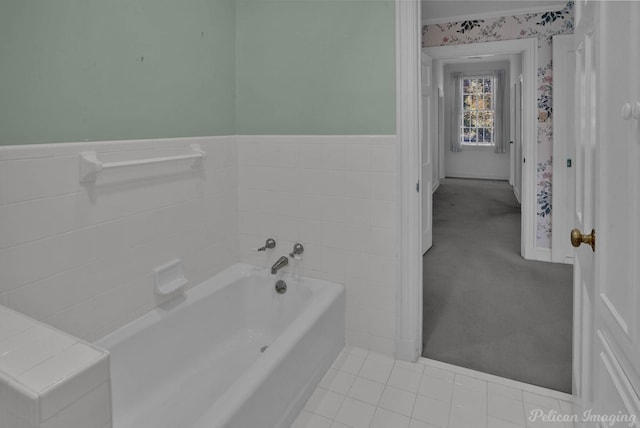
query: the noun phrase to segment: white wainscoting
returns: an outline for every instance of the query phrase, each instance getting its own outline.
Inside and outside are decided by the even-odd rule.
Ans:
[[[236,136],[196,138],[75,143],[0,147],[0,303],[83,339],[92,341],[109,333],[162,303],[163,299],[153,293],[153,268],[176,258],[181,258],[189,288],[237,261],[237,159]],[[103,171],[95,183],[81,184],[79,178],[79,152],[96,151],[102,160],[115,161],[177,155],[190,152],[190,144],[199,144],[207,156],[197,168],[187,161]]]

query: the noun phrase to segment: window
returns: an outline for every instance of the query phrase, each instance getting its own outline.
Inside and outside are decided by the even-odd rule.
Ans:
[[[495,80],[493,76],[481,76],[479,77],[464,77],[460,79],[462,100],[457,101],[462,103],[462,109],[460,128],[460,142],[462,145],[481,146],[493,146],[495,142]]]

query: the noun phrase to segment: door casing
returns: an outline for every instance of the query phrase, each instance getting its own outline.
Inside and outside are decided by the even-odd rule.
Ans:
[[[533,260],[550,261],[551,257],[550,250],[536,247],[536,176],[537,152],[537,39],[533,38],[502,41],[423,48],[423,51],[430,55],[434,60],[448,60],[459,58],[508,54],[522,54],[523,94],[522,125],[523,131],[522,156],[525,161],[522,165],[522,192],[520,196],[522,207],[521,237],[521,255],[526,259]]]

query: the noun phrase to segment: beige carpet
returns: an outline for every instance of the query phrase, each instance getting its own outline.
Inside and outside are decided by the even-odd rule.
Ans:
[[[424,257],[424,301],[423,356],[433,359],[504,377],[565,392],[571,392],[572,332],[572,266],[530,261],[520,258],[520,208],[508,182],[484,180],[445,179],[434,195],[434,227],[433,246]]]

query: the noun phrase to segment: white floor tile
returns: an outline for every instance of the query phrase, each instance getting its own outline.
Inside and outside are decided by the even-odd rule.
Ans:
[[[486,381],[459,374],[456,373],[454,383],[456,388],[462,388],[484,393],[486,394],[487,388],[487,383]]]
[[[329,369],[321,381],[319,386],[323,388],[337,393],[342,395],[346,395],[349,390],[355,379],[355,376],[335,369]]]
[[[347,345],[346,347],[345,345],[344,351],[350,354],[364,358],[368,357],[369,351],[367,350],[359,347]]]
[[[294,422],[291,426],[291,428],[330,428],[332,423],[331,419],[328,419],[318,415],[311,413],[307,411],[303,410],[298,416]]]
[[[404,415],[408,417],[411,416],[416,399],[416,394],[389,386],[386,386],[384,390],[378,406],[387,410]]]
[[[486,411],[478,411],[477,409],[469,410],[452,408],[448,428],[467,428],[471,427],[476,428],[486,428],[487,424],[487,416]]]
[[[559,401],[554,398],[544,396],[530,392],[524,391],[523,394],[523,398],[526,403],[534,404],[551,409],[561,410],[560,406]]]
[[[418,395],[414,407],[412,418],[419,420],[438,427],[446,428],[449,420],[449,412],[450,408],[449,404],[423,396]]]
[[[366,357],[355,354],[342,352],[333,364],[333,368],[353,375],[357,375],[361,368],[365,360]]]
[[[531,428],[565,428],[564,424],[563,422],[549,421],[544,421],[542,417],[532,418],[533,414],[534,416],[540,409],[543,415],[548,415],[554,411],[558,412],[558,410],[536,404],[528,403],[526,400],[524,403],[525,413],[525,417],[526,427]]]
[[[417,393],[421,380],[421,374],[414,371],[395,365],[392,370],[389,378],[387,384],[396,388],[408,391],[413,393]]]
[[[515,400],[501,395],[490,393],[488,397],[488,415],[511,422],[518,425],[525,425],[524,414],[524,406],[522,401]]]
[[[561,409],[564,414],[572,414],[576,413],[574,408],[573,403],[567,401],[559,400],[559,402]]]
[[[496,394],[521,401],[523,401],[523,394],[522,390],[521,390],[492,382],[488,382],[488,394]]]
[[[380,383],[367,379],[357,377],[354,382],[347,396],[354,398],[372,405],[377,406],[384,390],[384,385]]]
[[[310,412],[326,417],[330,419],[334,419],[345,397],[337,393],[320,388],[317,388],[312,395],[306,404],[304,409]]]
[[[429,424],[425,422],[414,419],[411,419],[410,423],[409,428],[437,428],[436,426]]]
[[[410,418],[381,408],[378,408],[375,413],[373,419],[371,423],[370,428],[409,428],[410,422]]]
[[[503,385],[500,378],[491,377],[466,369],[460,370],[423,359],[418,363],[396,361],[385,355],[355,347],[348,347],[343,350],[312,395],[291,428],[526,428],[574,428],[571,424],[547,422],[539,419],[534,421],[529,420],[532,410],[540,409],[546,414],[554,410],[562,414],[573,414],[574,410],[569,396],[563,400],[556,392],[550,390],[547,397],[543,388],[532,389],[527,385],[520,386],[506,379]]]
[[[367,356],[367,359],[373,360],[386,363],[391,363],[392,367],[395,361],[392,357],[388,356],[388,355],[373,351],[370,351]]]
[[[383,361],[375,359],[368,357],[365,361],[359,373],[359,376],[365,378],[381,383],[385,384],[389,378],[393,365],[393,361]]]
[[[450,402],[452,398],[453,386],[453,382],[449,380],[444,380],[440,378],[424,375],[423,374],[418,390],[418,394],[423,395],[441,401]]]
[[[539,419],[535,421],[527,421],[527,425],[525,426],[528,428],[566,428],[563,422],[549,421],[543,421]]]
[[[398,360],[397,359],[394,363],[394,367],[399,367],[416,372],[421,374],[424,370],[424,365],[416,362],[409,362]]]
[[[354,399],[347,397],[343,403],[334,420],[353,428],[368,428],[376,409],[376,407]]]
[[[523,425],[518,425],[511,422],[496,418],[492,416],[488,416],[488,424],[487,428],[525,428],[525,426]]]
[[[461,387],[454,388],[451,408],[463,410],[467,412],[479,412],[483,411],[486,412],[487,406],[487,395],[475,390],[471,390]]]
[[[423,376],[428,376],[451,382],[453,383],[455,376],[455,374],[451,372],[435,367],[430,366],[426,364],[423,372]]]

